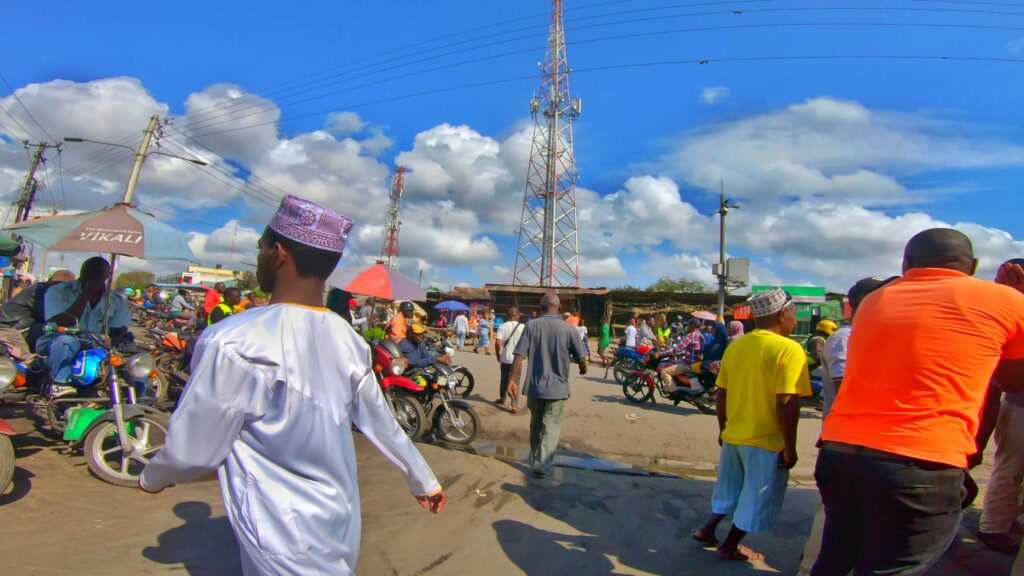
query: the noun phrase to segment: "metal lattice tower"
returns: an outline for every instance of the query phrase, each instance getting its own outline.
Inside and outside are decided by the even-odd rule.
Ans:
[[[567,64],[565,39],[562,14],[562,0],[552,0],[552,18],[545,60],[541,67],[542,76],[539,94],[531,98],[531,112],[534,119],[534,130],[526,182],[513,284],[528,286],[579,287],[579,259],[575,192],[576,174],[574,157],[572,124],[581,112],[581,101],[570,99],[569,78],[571,71]]]
[[[401,203],[404,187],[406,168],[397,166],[393,180],[388,211],[388,221],[386,225],[384,241],[379,258],[386,266],[398,269],[399,243],[399,236]]]

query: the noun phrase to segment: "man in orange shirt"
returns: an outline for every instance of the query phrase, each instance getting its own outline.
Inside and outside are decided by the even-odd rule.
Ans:
[[[846,373],[831,414],[824,423],[815,475],[826,510],[822,549],[811,576],[835,576],[850,572],[897,575],[922,574],[938,559],[953,539],[960,520],[965,465],[975,449],[974,440],[982,402],[993,371],[1004,386],[1015,391],[1024,386],[1024,269],[1014,264],[1001,267],[996,283],[971,278],[977,266],[969,238],[953,229],[929,229],[914,236],[905,247],[902,277],[866,297],[859,307],[849,342]]]
[[[388,336],[397,344],[406,338],[407,330],[407,320],[413,318],[414,312],[414,307],[412,303],[408,301],[402,301],[399,306],[399,313],[392,317],[388,325],[387,332]]]

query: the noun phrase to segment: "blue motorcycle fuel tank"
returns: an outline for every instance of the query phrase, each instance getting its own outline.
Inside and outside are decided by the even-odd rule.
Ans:
[[[94,384],[99,375],[101,366],[108,356],[106,351],[102,349],[90,349],[82,351],[77,354],[72,367],[72,373],[71,378],[74,385],[82,387]]]

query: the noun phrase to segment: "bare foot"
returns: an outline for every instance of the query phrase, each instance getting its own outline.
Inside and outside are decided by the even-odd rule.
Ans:
[[[749,561],[764,560],[765,555],[754,551],[747,547],[742,545],[738,545],[737,548],[731,551],[724,551],[720,549],[715,549],[715,554],[721,558],[730,560]]]
[[[713,534],[707,534],[702,527],[691,532],[691,537],[695,540],[706,546],[716,546],[719,544],[719,540]]]

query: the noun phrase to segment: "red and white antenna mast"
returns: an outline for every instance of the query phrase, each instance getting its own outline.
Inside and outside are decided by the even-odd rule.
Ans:
[[[379,260],[387,266],[393,268],[398,269],[399,243],[399,236],[401,203],[404,187],[406,168],[402,167],[397,167],[394,175],[388,211],[388,221],[386,225],[384,241],[380,255]]]
[[[571,71],[567,64],[565,39],[562,14],[562,0],[552,0],[552,16],[545,61],[540,65],[542,74],[540,92],[531,99],[531,112],[535,122],[525,190],[513,284],[528,286],[578,287],[580,278],[575,187],[577,176],[575,167],[572,123],[581,114],[581,101],[570,99],[569,78]]]

